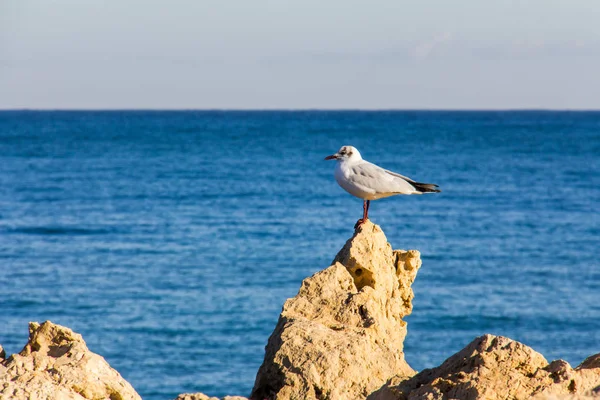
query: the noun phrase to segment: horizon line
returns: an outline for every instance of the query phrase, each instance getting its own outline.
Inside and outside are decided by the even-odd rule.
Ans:
[[[69,112],[113,112],[120,111],[143,112],[159,112],[163,111],[184,112],[192,112],[196,111],[205,112],[600,112],[600,108],[43,108],[16,107],[14,108],[0,108],[0,112],[22,111],[35,112],[58,112],[62,111]]]

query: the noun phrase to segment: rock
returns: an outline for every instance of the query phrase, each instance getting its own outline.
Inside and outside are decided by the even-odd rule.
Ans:
[[[600,398],[600,354],[589,357],[574,369],[563,359],[548,363],[543,356],[523,344],[501,336],[486,335],[479,337],[438,367],[424,370],[416,375],[404,359],[403,342],[408,332],[403,318],[412,312],[413,292],[411,286],[421,265],[419,251],[392,250],[379,226],[369,221],[359,227],[336,256],[331,266],[304,280],[297,295],[285,302],[278,323],[267,344],[264,361],[258,372],[251,396],[252,400],[277,399],[404,400],[489,399],[583,400]],[[47,322],[41,324],[31,323],[29,341],[21,352],[8,358],[0,345],[0,399],[63,400],[101,399],[120,400],[137,400],[141,398],[129,384],[98,355],[89,351],[81,336],[67,328]],[[177,400],[219,400],[200,393],[178,395]],[[249,400],[244,397],[226,396],[222,400]]]
[[[220,400],[219,398],[215,397],[209,397],[209,396],[202,393],[184,393],[184,394],[177,395],[179,396],[174,400]]]
[[[445,361],[441,366],[423,371],[408,380],[401,374],[391,379],[381,389],[369,395],[368,400],[457,399],[536,399],[583,398],[593,395],[600,387],[600,355],[590,357],[576,369],[572,369],[566,361],[558,360],[549,364],[543,356],[523,344],[501,336],[486,335],[476,339],[462,350]]]
[[[0,398],[43,400],[82,399],[105,399],[118,400],[141,399],[134,389],[100,356],[90,351],[80,335],[65,327],[47,321],[41,324],[29,323],[29,341],[20,353],[0,361]]]
[[[190,394],[184,393],[186,394],[181,394],[174,400],[248,400],[247,398],[239,396],[225,396],[224,398],[220,399],[216,397],[209,397],[209,396],[202,393],[196,393]]]
[[[406,323],[402,318],[411,313],[413,293],[411,287],[421,263],[419,251],[393,251],[380,227],[368,221],[357,229],[335,258],[331,266],[304,280],[297,295],[285,302],[277,326],[268,341],[264,361],[257,374],[251,399],[363,399],[394,375],[409,377],[415,373],[405,361],[403,351],[403,342],[407,332]]]

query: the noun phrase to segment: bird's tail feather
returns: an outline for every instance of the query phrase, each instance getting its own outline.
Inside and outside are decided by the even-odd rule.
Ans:
[[[439,186],[435,184],[422,183],[416,182],[411,182],[411,185],[415,187],[415,189],[421,193],[438,193],[442,191],[436,188],[440,187]]]

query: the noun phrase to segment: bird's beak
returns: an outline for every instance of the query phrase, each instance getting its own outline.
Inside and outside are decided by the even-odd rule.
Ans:
[[[324,160],[338,159],[338,154],[336,153],[337,154],[330,155],[324,158]]]

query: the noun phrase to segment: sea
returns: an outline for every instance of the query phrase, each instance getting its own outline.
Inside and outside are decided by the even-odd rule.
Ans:
[[[442,193],[420,196],[398,196],[371,202],[370,218],[382,227],[394,249],[419,249],[423,263],[413,287],[415,295],[405,343],[405,358],[416,371],[436,366],[477,337],[487,333],[510,337],[534,348],[549,360],[563,358],[574,366],[600,351],[600,112],[496,111],[0,111],[0,343],[9,354],[21,351],[28,338],[28,322],[50,320],[82,334],[89,348],[104,357],[147,400],[172,399],[180,393],[200,391],[213,396],[249,395],[283,302],[297,293],[303,279],[327,267],[352,233],[354,224],[362,215],[362,201],[343,191],[333,179],[334,161],[323,161],[343,145],[357,146],[365,159],[419,181],[439,184]]]

